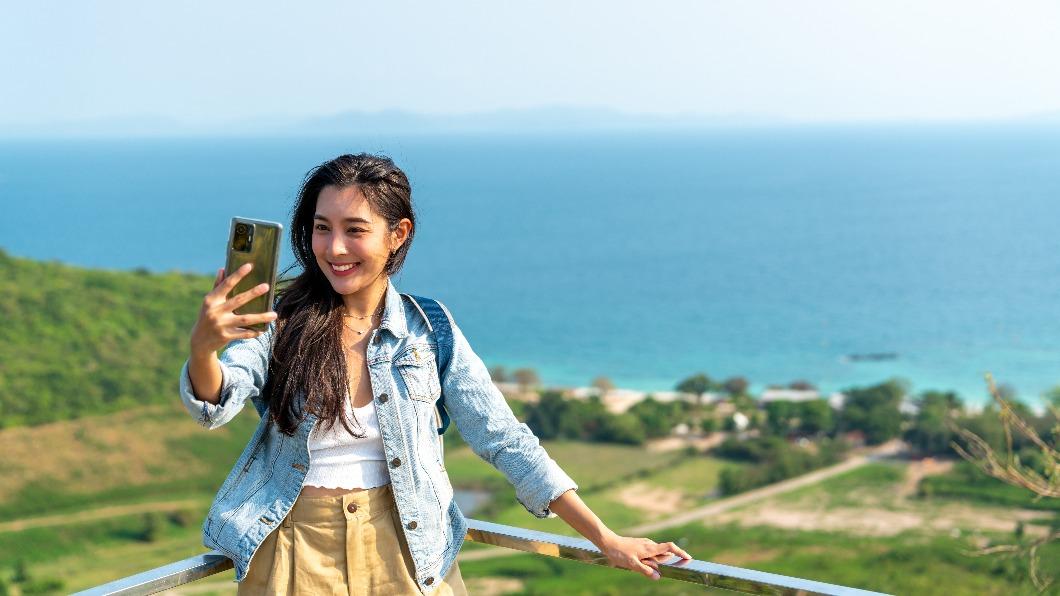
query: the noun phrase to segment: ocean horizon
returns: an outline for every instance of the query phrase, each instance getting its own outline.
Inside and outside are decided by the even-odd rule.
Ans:
[[[955,390],[972,405],[988,400],[983,375],[988,371],[1030,403],[1060,381],[1060,239],[1060,129],[1012,126],[798,127],[694,132],[509,135],[347,135],[331,137],[275,137],[0,140],[0,248],[14,255],[90,267],[210,273],[222,264],[230,217],[237,215],[288,223],[292,201],[306,170],[342,152],[384,152],[409,174],[420,224],[406,266],[393,280],[400,290],[438,298],[448,305],[472,346],[488,365],[535,368],[547,385],[586,386],[599,375],[631,390],[670,390],[685,376],[701,371],[716,379],[744,375],[755,389],[805,379],[827,393],[899,377],[908,380],[914,390]],[[286,245],[282,265],[294,263]]]

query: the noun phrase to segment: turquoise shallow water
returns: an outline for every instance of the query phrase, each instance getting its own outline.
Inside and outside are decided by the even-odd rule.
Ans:
[[[758,386],[806,378],[828,391],[903,375],[917,388],[954,388],[974,402],[985,396],[981,373],[990,370],[1028,397],[1060,383],[1060,129],[997,128],[797,129],[657,135],[335,138],[10,141],[0,142],[0,246],[12,254],[98,267],[209,271],[220,265],[230,215],[286,220],[293,196],[306,169],[342,151],[386,151],[411,175],[421,222],[406,269],[395,281],[402,290],[439,297],[450,306],[476,351],[490,364],[536,367],[548,383],[583,385],[599,374],[609,376],[620,386],[663,390],[698,369],[717,377],[744,374]],[[850,362],[845,354],[897,352],[896,361]]]

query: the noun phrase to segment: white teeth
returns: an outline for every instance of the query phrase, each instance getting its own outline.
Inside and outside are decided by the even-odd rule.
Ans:
[[[354,267],[355,265],[356,264],[338,265],[332,264],[333,269],[337,271],[346,271]]]

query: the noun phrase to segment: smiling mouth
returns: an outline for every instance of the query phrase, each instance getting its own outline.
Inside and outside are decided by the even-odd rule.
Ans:
[[[332,269],[332,273],[339,275],[349,275],[353,270],[357,268],[360,263],[329,263]]]

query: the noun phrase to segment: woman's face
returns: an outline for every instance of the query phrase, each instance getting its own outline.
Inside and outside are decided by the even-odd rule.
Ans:
[[[355,293],[370,286],[382,273],[391,252],[401,246],[411,228],[411,222],[404,218],[392,232],[384,218],[374,211],[369,202],[359,188],[328,185],[321,190],[317,199],[313,225],[312,245],[317,264],[331,283],[337,293],[345,295]]]

